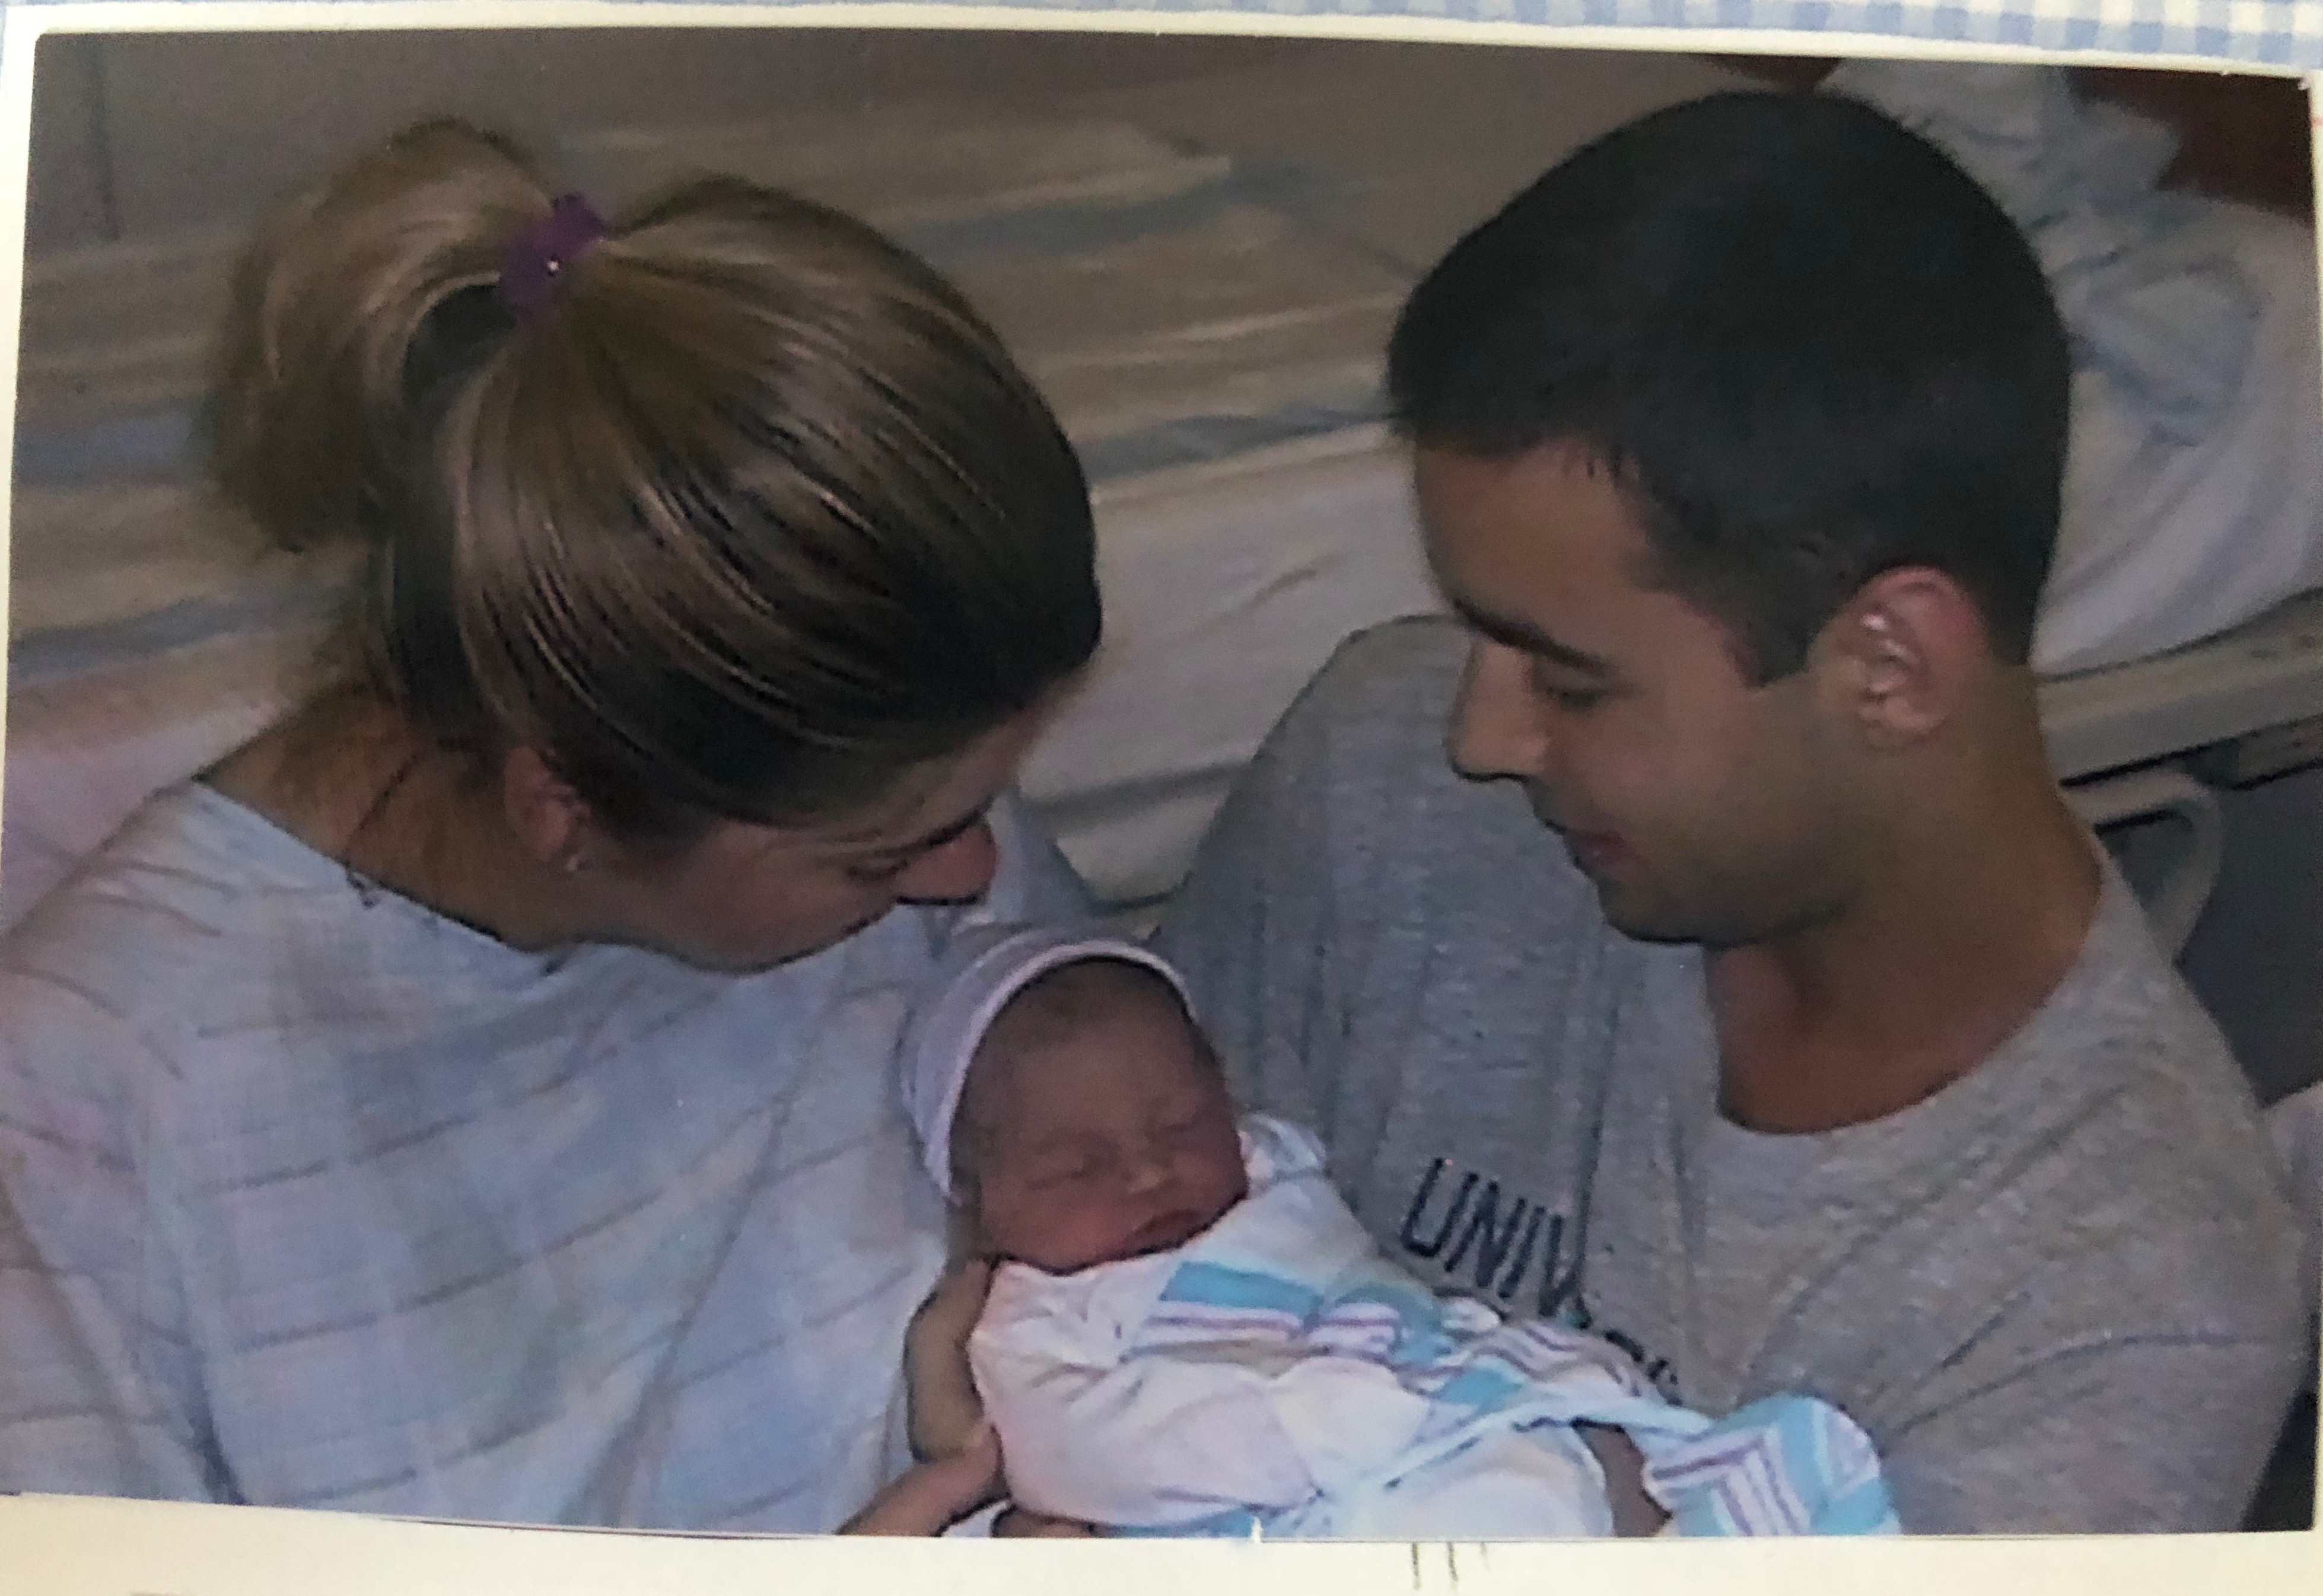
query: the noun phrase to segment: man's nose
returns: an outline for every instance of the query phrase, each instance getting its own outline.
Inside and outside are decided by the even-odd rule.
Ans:
[[[1447,730],[1446,752],[1456,772],[1472,779],[1538,777],[1552,750],[1549,731],[1528,678],[1526,658],[1516,650],[1480,637],[1474,641]]]

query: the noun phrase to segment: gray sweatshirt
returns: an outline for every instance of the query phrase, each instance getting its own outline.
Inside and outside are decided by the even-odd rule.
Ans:
[[[1334,1178],[1379,1241],[1437,1284],[1597,1331],[1632,1352],[1670,1399],[1716,1414],[1784,1390],[1825,1398],[1856,1418],[1880,1448],[1904,1526],[1915,1533],[2192,1531],[2236,1528],[2302,1374],[2314,1365],[2293,1210],[2245,1083],[2221,1036],[2155,946],[2128,886],[2111,870],[2081,959],[2032,1020],[1979,1068],[1923,1103],[1882,1120],[1818,1135],[1758,1135],[1722,1118],[1700,950],[1632,942],[1606,925],[1592,886],[1510,784],[1464,783],[1446,766],[1444,729],[1466,645],[1450,623],[1424,619],[1384,627],[1348,644],[1281,722],[1225,808],[1159,940],[1182,968],[1246,1105],[1308,1124],[1325,1140]]]

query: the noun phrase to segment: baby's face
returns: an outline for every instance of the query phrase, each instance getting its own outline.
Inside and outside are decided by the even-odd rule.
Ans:
[[[1173,1248],[1196,1237],[1246,1195],[1247,1184],[1233,1105],[1208,1046],[1159,977],[1117,965],[1070,967],[1021,995],[987,1036],[969,1080],[969,1101],[982,1131],[975,1155],[977,1217],[985,1244],[999,1254],[1057,1274]],[[1050,1012],[1015,1012],[1028,1002]]]

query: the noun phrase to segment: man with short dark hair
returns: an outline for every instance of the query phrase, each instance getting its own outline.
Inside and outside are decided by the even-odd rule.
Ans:
[[[1990,200],[1938,151],[1863,105],[1832,97],[1743,95],[1659,112],[1578,151],[1459,244],[1410,298],[1389,355],[1431,560],[1461,621],[1405,621],[1350,642],[1282,720],[1226,806],[1163,933],[1251,1105],[1306,1121],[1326,1138],[1335,1176],[1375,1234],[1439,1283],[1612,1335],[1674,1399],[1716,1413],[1781,1390],[1819,1394],[1854,1416],[1881,1448],[1905,1528],[1927,1533],[2232,1529],[2313,1350],[2307,1342],[2293,1213],[2235,1060],[2153,941],[2125,882],[2061,797],[2045,759],[2027,650],[2057,527],[2070,376],[2064,335],[2031,251]]]

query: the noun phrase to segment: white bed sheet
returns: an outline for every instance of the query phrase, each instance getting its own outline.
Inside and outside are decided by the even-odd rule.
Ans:
[[[2206,229],[2225,265],[2248,286],[2256,307],[2248,366],[2212,432],[2197,443],[2174,442],[2149,431],[2094,372],[2077,374],[2075,424],[2057,555],[2045,597],[2034,661],[2046,675],[2067,676],[2165,654],[2228,631],[2323,583],[2323,353],[2318,347],[2316,239],[2311,229],[2283,216],[2223,202],[2208,202]]]

